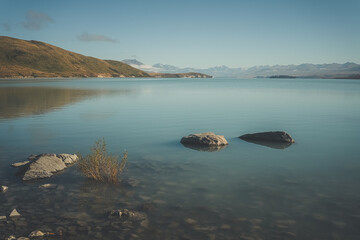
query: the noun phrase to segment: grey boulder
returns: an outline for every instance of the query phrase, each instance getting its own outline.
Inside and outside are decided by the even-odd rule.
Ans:
[[[67,166],[76,162],[78,158],[76,154],[62,154],[58,155],[54,154],[49,154],[45,153],[47,154],[33,155],[28,158],[29,162],[23,165],[19,164],[21,168],[19,172],[24,173],[22,180],[26,181],[38,179],[47,178],[51,177],[54,173],[64,170]],[[17,164],[13,164],[12,166],[17,166]]]
[[[223,146],[228,145],[228,143],[224,136],[220,135],[217,135],[211,132],[207,132],[205,133],[191,134],[182,138],[180,142],[184,145],[188,145],[188,146],[192,145],[199,146]]]
[[[293,138],[287,133],[283,131],[273,131],[269,132],[262,132],[250,134],[246,134],[239,137],[240,138],[247,141],[258,141],[271,142],[275,142],[290,143],[290,144],[295,142]]]

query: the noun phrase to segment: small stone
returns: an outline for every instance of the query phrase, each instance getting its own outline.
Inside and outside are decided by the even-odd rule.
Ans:
[[[223,224],[220,228],[226,230],[231,229],[231,226],[227,224]]]
[[[10,217],[18,217],[22,215],[15,209],[13,209],[9,216]]]
[[[57,235],[62,236],[64,234],[65,230],[65,228],[63,227],[57,227],[56,231]]]
[[[22,162],[14,163],[10,166],[15,167],[20,167],[28,164],[29,163],[31,162],[29,161],[24,161]]]
[[[40,185],[39,188],[48,189],[52,189],[57,187],[57,184],[42,184],[44,185]]]
[[[17,238],[17,240],[30,240],[30,238],[26,237],[21,237]]]
[[[12,235],[11,235],[7,238],[5,239],[7,240],[16,240],[16,237]]]
[[[6,221],[7,219],[7,217],[5,216],[0,216],[0,221]]]
[[[198,222],[195,220],[190,218],[186,218],[185,221],[187,223],[193,225],[191,224],[195,224]]]
[[[1,192],[5,193],[8,189],[8,187],[6,186],[1,186]]]
[[[29,237],[41,237],[45,235],[42,231],[38,230],[36,230],[32,232],[29,234]]]

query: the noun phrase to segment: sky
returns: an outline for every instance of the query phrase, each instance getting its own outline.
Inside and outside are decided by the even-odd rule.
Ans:
[[[96,0],[79,1],[73,0],[0,0],[0,35],[29,40],[39,40],[78,53],[103,59],[121,60],[126,59],[136,59],[146,64],[162,63],[183,67],[205,68],[224,65],[231,67],[249,67],[259,65],[281,65],[311,63],[340,63],[351,62],[360,63],[360,0],[205,0]]]

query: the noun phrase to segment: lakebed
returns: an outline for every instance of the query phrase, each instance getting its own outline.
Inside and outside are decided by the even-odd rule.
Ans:
[[[298,79],[82,79],[0,80],[0,184],[10,187],[6,193],[0,193],[0,215],[8,215],[15,207],[22,217],[0,221],[0,237],[26,236],[35,229],[56,234],[60,231],[66,239],[269,239],[358,239],[360,235],[358,227],[360,223],[359,161],[360,123],[360,82],[354,80]],[[119,154],[128,151],[128,168],[123,177],[123,182],[117,185],[99,183],[85,179],[75,166],[46,180],[24,183],[10,164],[26,160],[30,154],[51,153],[88,153],[95,140],[105,137],[110,153]],[[184,147],[180,142],[180,138],[189,134],[210,131],[225,136],[229,144],[218,151],[208,152]],[[295,139],[295,143],[283,149],[243,141],[237,137],[250,132],[272,131],[285,130]],[[123,208],[146,213],[148,222],[126,223],[109,218],[110,211]],[[44,189],[38,187],[45,183],[57,184],[54,188]]]

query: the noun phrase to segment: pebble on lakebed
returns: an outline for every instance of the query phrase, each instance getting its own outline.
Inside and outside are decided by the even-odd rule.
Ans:
[[[53,189],[57,187],[57,184],[43,184],[39,186],[39,188],[44,189]]]
[[[19,217],[22,215],[15,209],[13,209],[9,215],[9,217]]]
[[[6,186],[1,186],[0,192],[1,192],[5,193],[8,189],[8,187]]]

